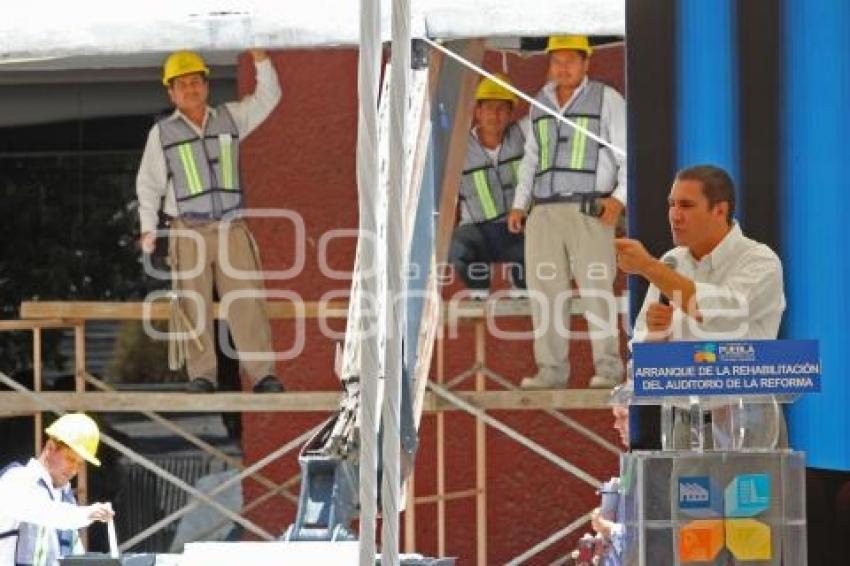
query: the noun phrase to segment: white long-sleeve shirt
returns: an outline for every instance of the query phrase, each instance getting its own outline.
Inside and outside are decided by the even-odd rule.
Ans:
[[[136,186],[141,228],[141,234],[156,229],[160,204],[165,196],[163,211],[170,216],[179,216],[178,210],[172,184],[168,177],[166,162],[161,143],[159,125],[154,125],[150,130],[137,176]],[[241,100],[225,104],[233,119],[239,133],[240,142],[263,122],[279,102],[281,95],[281,91],[276,72],[270,58],[256,63],[256,87],[254,93],[245,96]],[[182,114],[178,109],[172,116],[182,119],[200,136],[203,130]],[[203,122],[206,126],[208,116],[216,109],[208,108]]]
[[[15,467],[8,470],[0,479],[0,533],[17,529],[20,523],[25,522],[62,530],[79,529],[92,523],[87,517],[91,508],[60,502],[61,489],[53,488],[51,479],[47,471],[37,459],[30,459],[26,466]],[[15,565],[16,537],[7,537],[0,540],[0,566],[11,566]],[[43,480],[53,494],[52,500],[43,486],[39,486],[39,480]],[[50,539],[52,544],[58,545],[58,540],[55,536]]]
[[[605,86],[603,90],[602,105],[600,113],[600,136],[621,150],[626,151],[626,107],[624,98],[613,88]],[[612,192],[612,196],[625,205],[627,201],[626,160],[624,156],[600,146],[597,168],[596,183],[596,192],[605,193]],[[518,171],[518,183],[516,189],[513,208],[527,211],[532,203],[534,181],[540,153],[538,142],[534,135],[527,135],[524,156]],[[556,86],[552,80],[543,86],[542,91],[562,115],[588,84],[586,77],[563,106],[558,104]],[[616,187],[604,186],[604,179],[617,178]],[[616,170],[616,175],[609,174]]]
[[[677,263],[676,272],[694,281],[696,290],[695,298],[702,320],[698,321],[676,308],[671,325],[672,333],[670,340],[689,341],[735,339],[776,339],[785,305],[781,259],[768,247],[745,236],[736,222],[729,232],[714,249],[700,260],[696,260],[686,247],[676,247],[661,258],[673,257]],[[659,301],[659,289],[651,284],[635,324],[633,341],[641,342],[647,339],[646,312],[651,304]]]
[[[679,341],[742,340],[772,340],[777,338],[785,303],[781,260],[769,247],[744,236],[737,222],[713,251],[697,261],[686,247],[676,247],[662,258],[673,257],[676,261],[676,271],[694,281],[696,305],[702,317],[699,321],[687,315],[680,308],[674,311],[669,340]],[[773,405],[750,405],[743,411],[727,408],[714,409],[712,426],[713,442],[716,448],[730,448],[737,445],[764,448],[787,443],[784,418]],[[646,313],[651,304],[659,301],[660,294],[658,288],[651,284],[636,322],[632,342],[646,341],[649,333],[646,323]],[[741,443],[732,425],[746,428],[746,439]]]

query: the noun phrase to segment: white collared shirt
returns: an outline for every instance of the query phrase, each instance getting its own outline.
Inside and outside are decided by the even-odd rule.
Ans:
[[[161,143],[158,125],[154,125],[150,130],[137,176],[136,189],[139,202],[139,213],[142,233],[156,229],[161,199],[165,197],[163,211],[170,216],[179,216],[178,210],[171,180],[168,177],[166,162]],[[226,106],[232,117],[242,140],[261,124],[279,102],[281,95],[281,91],[276,72],[270,58],[256,63],[256,87],[253,93],[236,102],[227,102]],[[200,136],[203,130],[176,110],[169,119],[182,119]],[[208,107],[204,123],[211,112],[216,110]]]
[[[38,459],[30,459],[26,466],[15,467],[8,470],[0,479],[0,533],[18,528],[19,523],[26,522],[57,529],[78,529],[89,525],[91,521],[87,517],[90,508],[61,502],[60,497],[61,488],[57,489],[52,486],[52,481],[47,471]],[[0,565],[15,565],[16,537],[0,538]],[[41,478],[51,490],[55,499],[50,499],[43,486],[38,484]],[[54,542],[58,545],[58,539]]]
[[[776,339],[785,305],[782,268],[780,258],[767,246],[744,236],[736,221],[730,231],[712,251],[700,260],[696,260],[687,248],[680,246],[666,253],[662,259],[673,257],[677,263],[676,271],[695,282],[696,291],[695,300],[703,321],[697,321],[678,308],[674,313],[671,326],[673,332],[669,340],[688,341],[733,339]],[[635,324],[633,341],[641,342],[647,339],[646,315],[649,305],[659,301],[660,294],[657,287],[651,284]]]

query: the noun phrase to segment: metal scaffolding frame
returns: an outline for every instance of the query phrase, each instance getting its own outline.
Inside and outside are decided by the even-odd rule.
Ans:
[[[462,323],[474,329],[474,365],[449,378],[445,376],[446,332],[437,333],[435,374],[422,408],[437,415],[437,492],[431,495],[414,497],[413,476],[406,489],[410,504],[404,516],[404,546],[407,553],[415,550],[416,505],[438,505],[438,550],[441,557],[447,555],[446,519],[448,503],[462,499],[476,498],[477,564],[487,564],[487,541],[486,428],[490,426],[595,489],[600,481],[487,413],[491,410],[536,410],[551,416],[553,420],[587,438],[614,457],[620,450],[561,411],[607,408],[607,391],[581,390],[523,391],[487,366],[485,356],[488,322],[495,318],[528,316],[528,305],[525,301],[505,300],[488,302],[466,301],[443,304],[440,327]],[[86,410],[94,412],[139,412],[208,454],[240,470],[234,477],[207,493],[202,493],[112,438],[103,442],[190,495],[189,503],[121,543],[126,551],[203,503],[219,510],[228,520],[238,522],[264,540],[276,538],[242,515],[275,496],[295,504],[295,496],[288,491],[300,478],[296,475],[279,484],[262,475],[260,469],[300,447],[319,427],[310,429],[247,467],[151,409],[158,403],[162,406],[161,393],[120,393],[85,370],[85,321],[121,318],[134,321],[142,310],[137,303],[24,303],[20,312],[44,318],[0,321],[0,331],[31,331],[33,338],[34,384],[32,392],[0,372],[0,381],[15,391],[0,393],[0,416],[32,414],[36,417],[37,451],[40,447],[43,411]],[[215,402],[220,396],[237,402],[237,409],[255,411],[334,410],[339,394],[330,391],[265,395],[222,393],[200,399],[194,394],[168,393],[168,412],[198,411],[217,412],[227,408],[225,403]],[[476,418],[475,450],[476,460],[475,483],[469,489],[447,492],[444,413],[448,410],[461,410]],[[75,346],[75,392],[42,392],[41,344],[43,330],[73,329]],[[249,477],[268,490],[234,514],[212,499],[223,490]],[[509,562],[517,565],[563,539],[587,521],[587,514],[549,536]],[[331,306],[308,303],[303,310],[309,318],[344,318],[346,311],[339,302]],[[294,320],[299,309],[284,309],[272,302],[272,312],[275,319]],[[79,501],[87,501],[87,474],[81,473],[78,479]],[[457,389],[474,376],[473,391]],[[488,380],[503,390],[487,391]],[[74,312],[75,318],[61,319],[62,312]],[[582,308],[580,302],[572,308],[576,317]],[[154,308],[153,313],[164,318],[168,313]],[[285,402],[292,395],[297,396],[297,402]],[[88,385],[98,391],[86,391]]]

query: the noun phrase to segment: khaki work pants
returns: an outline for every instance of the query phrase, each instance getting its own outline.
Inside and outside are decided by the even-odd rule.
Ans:
[[[200,329],[199,337],[202,351],[194,340],[188,340],[187,353],[187,366],[190,379],[201,377],[217,382],[217,363],[213,337],[213,284],[223,305],[227,302],[229,294],[234,293],[226,318],[237,349],[240,353],[240,365],[254,382],[275,372],[270,329],[262,278],[256,276],[261,268],[256,244],[244,220],[228,222],[212,222],[191,226],[181,219],[174,219],[169,241],[173,288],[181,294],[180,303],[194,328]],[[242,292],[254,293],[256,296],[241,296]],[[180,231],[195,232],[195,238]],[[199,301],[186,296],[196,293]]]
[[[586,312],[596,375],[622,379],[623,367],[619,349],[619,315],[613,289],[616,267],[614,243],[614,228],[602,224],[598,219],[581,213],[579,203],[560,202],[536,205],[530,213],[526,227],[526,277],[531,303],[535,334],[534,347],[535,359],[540,372],[551,372],[568,380],[570,373],[568,362],[572,297],[581,296]],[[578,292],[571,288],[571,279],[576,281]]]

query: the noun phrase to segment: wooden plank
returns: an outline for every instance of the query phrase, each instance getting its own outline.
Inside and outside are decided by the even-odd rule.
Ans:
[[[461,73],[461,83],[458,93],[445,167],[441,184],[435,254],[438,265],[446,261],[451,237],[455,224],[458,195],[466,152],[467,140],[472,122],[473,111],[475,104],[474,92],[480,78],[478,74],[464,67]],[[466,42],[465,59],[478,66],[482,62],[485,49],[483,39],[471,39]]]
[[[293,392],[277,394],[261,394],[226,392],[212,394],[129,392],[104,393],[100,392],[47,392],[38,394],[45,400],[41,403],[27,395],[12,391],[0,392],[0,415],[16,414],[48,410],[50,406],[56,406],[68,411],[121,412],[155,411],[162,413],[191,412],[329,412],[338,410],[341,394],[335,391],[323,392]],[[570,390],[455,392],[462,399],[488,411],[501,410],[535,410],[546,408],[567,410],[607,409],[610,393],[605,390],[569,389]],[[455,410],[453,405],[428,393],[423,407],[429,412]]]
[[[446,462],[445,447],[445,416],[443,412],[439,412],[436,416],[437,468],[437,489],[438,537],[438,557],[446,557],[446,471],[445,466]],[[443,384],[445,380],[445,343],[442,328],[438,326],[436,342],[437,354],[437,382]]]
[[[86,343],[85,323],[82,321],[78,321],[74,328],[75,360],[75,392],[79,394],[85,393]],[[88,503],[88,485],[87,466],[82,466],[77,476],[77,491],[76,496],[79,503],[84,505]],[[82,537],[84,545],[88,545],[87,530]]]
[[[475,103],[474,93],[478,80],[477,74],[464,68],[460,74],[460,82],[455,101],[455,113],[447,150],[447,158],[440,182],[440,194],[434,252],[431,263],[417,344],[418,360],[413,379],[413,409],[417,429],[420,422],[437,329],[441,325],[440,314],[440,287],[437,283],[437,272],[446,261],[450,240],[456,217],[457,200],[469,132]],[[457,43],[465,49],[464,57],[478,66],[484,59],[484,42],[480,38]],[[430,97],[432,106],[443,104],[436,99],[440,80],[446,75],[446,62],[441,59],[439,66],[430,77]]]
[[[487,411],[500,410],[536,410],[546,408],[551,408],[560,410],[599,409],[610,409],[609,401],[610,392],[606,390],[578,389],[562,389],[560,390],[514,391],[487,391],[483,392],[461,391],[452,391],[460,398]],[[436,400],[428,395],[426,411],[454,409],[448,401]]]
[[[75,363],[75,391],[83,393],[86,389],[85,383],[86,365],[86,334],[84,322],[78,322],[74,327]]]
[[[20,315],[22,319],[73,319],[96,320],[142,320],[145,315],[145,302],[42,302],[21,302]],[[297,304],[287,301],[267,300],[269,316],[272,319],[320,318],[331,319],[343,319],[347,317],[347,301],[338,300],[305,302]],[[148,304],[150,320],[169,320],[170,304],[165,301],[159,301]],[[215,317],[219,318],[218,303],[214,308]],[[18,321],[3,321],[13,323]],[[4,329],[0,324],[0,330]]]
[[[486,453],[486,424],[480,419],[475,420],[475,445],[476,459],[475,488],[477,492],[476,499],[476,547],[477,565],[482,566],[487,566],[487,495],[486,466],[487,462]],[[478,368],[486,367],[486,331],[484,321],[479,320],[475,324],[475,361]],[[475,376],[475,392],[484,392],[486,388],[485,374],[479,369]]]
[[[511,298],[505,295],[507,290],[495,294],[485,301],[470,299],[466,297],[453,298],[443,303],[443,313],[446,321],[462,319],[473,319],[513,317],[531,317],[531,306],[529,300],[525,298]],[[582,298],[577,297],[570,301],[570,308],[572,316],[583,316],[587,309]],[[618,311],[621,315],[628,312],[628,294],[616,297]]]
[[[141,320],[144,315],[144,302],[31,302],[21,302],[20,313],[23,320],[0,320],[0,330],[30,330],[36,328],[68,328],[74,326],[76,320]],[[487,317],[529,317],[531,313],[528,300],[497,296],[485,301],[460,298],[444,302],[442,308],[445,320],[468,319],[479,319]],[[343,319],[347,317],[348,302],[341,299],[325,302],[304,302],[298,310],[291,302],[277,301],[268,301],[270,319],[294,319],[300,317],[309,318]],[[164,301],[151,304],[151,320],[168,320],[170,306]],[[582,315],[586,310],[580,297],[571,302],[572,315]],[[619,312],[624,313],[628,302],[627,294],[617,297]]]
[[[74,326],[75,322],[71,321],[51,318],[42,320],[4,320],[0,321],[0,331],[7,331],[45,329],[56,329],[69,328]]]
[[[42,391],[43,368],[42,353],[42,332],[40,328],[33,328],[33,389],[36,391]],[[42,449],[44,424],[42,412],[34,415],[34,433],[35,449],[34,454],[39,455]]]
[[[475,489],[467,489],[469,490],[458,491],[445,494],[441,496],[439,495],[422,496],[415,499],[416,504],[427,504],[436,503],[442,501],[451,501],[475,497],[479,492]]]
[[[419,502],[415,497],[415,473],[411,472],[410,476],[406,479],[406,505],[404,513],[405,530],[404,543],[404,552],[410,554],[414,553],[416,549],[416,506]]]
[[[307,392],[272,394],[231,393],[201,394],[165,392],[160,393],[138,392],[116,392],[112,393],[94,392],[79,393],[71,392],[49,392],[40,394],[46,404],[41,403],[27,395],[16,392],[0,392],[0,413],[25,410],[30,411],[44,410],[49,406],[57,406],[67,411],[120,412],[155,411],[161,413],[192,412],[275,412],[306,411],[329,412],[339,409],[340,392],[329,392]]]

